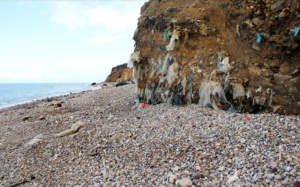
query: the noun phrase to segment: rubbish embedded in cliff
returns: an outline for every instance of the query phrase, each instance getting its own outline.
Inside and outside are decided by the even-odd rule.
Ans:
[[[257,43],[260,44],[261,44],[262,39],[265,38],[269,38],[269,35],[265,33],[258,33],[257,36]]]
[[[195,74],[192,74],[189,79],[190,85],[190,92],[192,93],[193,84],[193,80],[192,79],[194,75]]]
[[[230,69],[231,71],[232,67],[229,63],[229,57],[225,57],[222,62],[221,64],[223,65],[218,69],[218,73],[219,72],[227,73]]]
[[[167,70],[167,66],[169,59],[170,54],[168,53],[165,58],[161,69],[161,73],[163,73],[164,74]]]
[[[300,26],[294,28],[295,30],[295,35],[293,36],[297,36],[300,30]]]
[[[141,109],[145,108],[151,105],[148,104],[144,104],[146,105],[141,105]]]
[[[233,99],[240,98],[244,97],[245,95],[245,90],[242,84],[236,83],[231,83],[231,84],[233,88]]]
[[[175,46],[175,40],[178,40],[180,35],[180,32],[178,30],[174,29],[174,31],[173,31],[171,39],[169,45],[166,46],[167,51],[171,51],[174,50]]]
[[[218,68],[221,68],[223,65],[222,61],[222,57],[220,56],[218,56],[218,64],[217,62]]]
[[[140,51],[135,51],[137,52],[132,53],[128,62],[128,66],[129,68],[133,68],[134,66],[134,62],[139,62],[140,58]]]
[[[182,93],[183,91],[183,95],[185,95],[185,92],[187,81],[185,74],[184,77],[182,81],[181,80],[181,84],[183,88]]]
[[[181,105],[182,95],[181,97],[180,93],[182,89],[181,83],[178,84],[178,86],[177,84],[173,93],[172,105],[176,105],[179,106]]]
[[[236,28],[236,32],[238,36],[239,38],[240,36],[240,31],[239,33],[240,27],[240,25],[237,25]]]
[[[274,93],[273,89],[268,88],[266,91],[268,95],[270,92],[270,98],[268,104],[270,106],[272,106],[273,95],[275,95],[275,91]]]
[[[169,86],[177,79],[178,65],[177,63],[174,63],[169,67],[167,75],[167,79]]]
[[[165,29],[164,36],[164,43],[167,41],[168,37],[168,29]]]

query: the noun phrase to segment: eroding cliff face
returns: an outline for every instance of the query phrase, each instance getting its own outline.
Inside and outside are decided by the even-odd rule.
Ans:
[[[136,93],[141,102],[152,104],[167,102],[177,105],[193,103],[199,103],[200,106],[233,111],[255,113],[265,111],[286,114],[300,114],[299,101],[300,101],[299,88],[299,38],[300,2],[296,0],[277,1],[264,0],[151,0],[142,7],[138,25],[134,37],[136,44],[135,52],[133,53],[128,65],[133,68],[133,72],[137,87]]]
[[[107,78],[105,82],[114,82],[129,81],[133,78],[132,77],[133,70],[127,67],[127,63],[120,65],[113,68],[112,67],[112,71],[111,73]]]

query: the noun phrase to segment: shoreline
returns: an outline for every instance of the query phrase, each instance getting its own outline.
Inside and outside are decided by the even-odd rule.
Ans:
[[[67,93],[56,94],[47,96],[44,96],[33,99],[23,101],[0,106],[0,111],[2,111],[14,109],[22,108],[23,104],[25,106],[32,104],[36,104],[42,102],[48,98],[54,98],[56,99],[60,97],[65,97],[70,95],[79,93],[89,91],[98,90],[103,88],[104,87],[100,85],[103,83],[99,83],[95,85],[87,85],[87,88],[92,88],[86,90],[78,91]]]
[[[174,180],[190,180],[197,186],[210,186],[225,185],[240,186],[253,184],[259,186],[261,182],[265,181],[273,186],[292,186],[299,178],[299,169],[300,159],[299,148],[300,138],[298,134],[300,121],[300,116],[287,116],[276,114],[241,114],[201,107],[197,104],[185,105],[181,107],[175,107],[165,103],[144,107],[135,107],[134,92],[136,85],[130,84],[114,88],[112,83],[103,83],[109,85],[102,89],[86,91],[65,96],[55,97],[52,102],[42,101],[35,104],[27,105],[14,109],[0,112],[0,159],[0,186],[13,186],[27,180],[23,187],[40,186],[162,186],[175,187]],[[60,101],[63,106],[55,108],[53,104]],[[271,174],[272,178],[262,175],[261,173]]]

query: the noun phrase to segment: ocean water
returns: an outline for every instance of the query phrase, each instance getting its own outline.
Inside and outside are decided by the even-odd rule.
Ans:
[[[18,83],[14,84],[0,84],[0,109],[15,105],[33,101],[34,100],[36,100],[48,97],[61,95],[83,91],[97,89],[102,88],[100,87],[93,87],[89,85],[91,84],[85,83],[19,83],[21,84]]]

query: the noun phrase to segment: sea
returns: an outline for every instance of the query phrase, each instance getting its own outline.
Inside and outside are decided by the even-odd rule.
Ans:
[[[37,100],[55,96],[63,95],[84,91],[98,89],[102,88],[99,86],[94,87],[89,83],[16,83],[12,84],[8,83],[9,84],[0,84],[0,109],[9,107],[20,104],[28,103]]]

